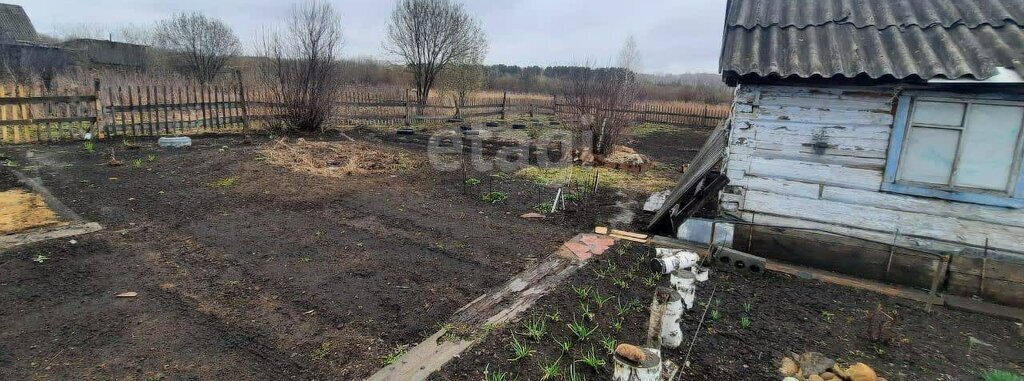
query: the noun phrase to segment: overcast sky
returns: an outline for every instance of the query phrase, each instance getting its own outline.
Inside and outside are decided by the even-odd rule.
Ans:
[[[493,64],[542,65],[576,64],[586,62],[597,64],[610,64],[628,35],[636,36],[643,58],[643,71],[657,73],[716,72],[721,39],[725,0],[462,0],[468,10],[480,20],[489,37],[490,51],[487,62]],[[147,26],[176,12],[197,10],[222,19],[232,27],[244,43],[251,43],[264,29],[279,24],[289,11],[292,1],[269,0],[2,0],[23,5],[39,32],[53,34],[84,25],[114,28],[129,24]],[[347,57],[367,56],[388,59],[381,49],[386,23],[394,4],[393,0],[329,0],[341,14],[346,43],[343,55]]]

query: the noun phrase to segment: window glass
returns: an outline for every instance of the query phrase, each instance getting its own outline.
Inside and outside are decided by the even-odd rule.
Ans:
[[[921,101],[915,103],[913,119],[913,124],[926,124],[948,126],[962,126],[964,113],[966,105],[961,103]]]
[[[945,185],[949,183],[961,131],[956,130],[932,128],[914,127],[909,132],[906,149],[903,155],[903,161],[900,176],[902,180]]]
[[[966,120],[962,147],[952,185],[995,190],[1007,190],[1015,157],[1024,112],[1024,108],[1012,106],[974,104],[970,108]]]

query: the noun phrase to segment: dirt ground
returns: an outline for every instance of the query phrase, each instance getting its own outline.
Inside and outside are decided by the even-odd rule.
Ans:
[[[458,308],[516,274],[572,236],[604,222],[642,194],[606,191],[545,220],[526,220],[518,217],[553,198],[554,190],[497,171],[439,172],[423,164],[425,140],[377,132],[350,132],[355,138],[410,157],[419,165],[401,172],[326,178],[275,167],[259,153],[266,137],[249,146],[230,136],[198,138],[190,149],[160,149],[153,140],[98,143],[92,153],[77,145],[0,147],[0,160],[11,159],[16,170],[41,180],[57,198],[87,220],[101,223],[106,230],[83,236],[20,247],[0,254],[0,318],[7,322],[0,332],[0,379],[360,379],[382,366],[382,359],[403,345],[416,343],[433,332]],[[10,171],[0,166],[0,191],[21,187]],[[494,204],[480,199],[487,192],[503,192],[509,199]],[[106,166],[111,148],[123,166]],[[116,298],[121,292],[138,292],[137,298]],[[480,180],[466,185],[467,177]]]
[[[613,202],[596,198],[589,212],[542,220],[526,220],[518,217],[553,195],[550,189],[506,176],[479,174],[485,182],[464,188],[462,173],[440,173],[424,165],[399,173],[332,178],[318,177],[274,167],[259,155],[259,146],[242,145],[237,137],[199,138],[190,149],[160,149],[151,141],[139,141],[140,149],[129,149],[120,143],[99,143],[91,154],[78,145],[6,147],[2,150],[20,164],[17,170],[40,179],[64,203],[87,219],[101,223],[106,229],[92,234],[18,248],[0,255],[0,319],[6,322],[0,333],[0,379],[359,379],[381,367],[381,358],[401,345],[418,343],[459,308],[555,250],[560,243],[616,210]],[[492,204],[479,198],[484,190],[506,192],[508,200]],[[388,149],[401,151],[423,163],[422,151],[391,145]],[[105,166],[112,147],[124,166]],[[116,293],[138,292],[137,298],[115,298]]]
[[[663,352],[668,359],[682,365],[693,334],[708,303],[713,303],[690,356],[691,367],[683,370],[681,380],[779,380],[776,369],[781,358],[791,352],[818,351],[846,365],[858,362],[869,364],[888,380],[974,380],[980,372],[995,368],[1020,372],[1024,364],[1024,341],[1018,333],[1016,323],[940,307],[929,313],[920,304],[863,291],[775,274],[760,276],[713,271],[710,281],[699,285],[696,306],[683,317],[684,346]],[[643,342],[653,285],[644,281],[651,275],[647,267],[636,268],[635,264],[649,260],[653,255],[646,246],[620,244],[576,273],[570,280],[538,302],[523,321],[539,318],[547,320],[548,334],[538,342],[523,337],[525,322],[502,328],[433,376],[435,380],[483,379],[483,371],[508,373],[508,379],[535,380],[542,378],[542,366],[558,361],[565,377],[570,364],[576,364],[576,370],[587,379],[607,379],[612,369],[609,363],[596,372],[580,361],[594,348],[601,355],[604,339],[636,344]],[[903,318],[897,326],[898,338],[890,345],[869,341],[867,314],[878,306]],[[589,327],[598,327],[586,340],[575,340],[566,324],[582,314],[580,304],[588,304],[596,315]],[[529,358],[512,363],[512,333],[535,352]],[[614,324],[619,318],[618,303],[629,305],[637,300],[643,301],[643,308],[625,314],[621,330],[616,331]],[[575,290],[589,287],[599,295],[616,297],[598,309],[594,296],[580,298]],[[556,343],[567,338],[573,341],[573,349],[564,355]],[[615,284],[616,280],[627,280],[627,289]],[[742,328],[743,317],[747,317],[751,325]],[[561,316],[561,321],[552,321],[551,316]],[[658,284],[667,287],[667,278]]]

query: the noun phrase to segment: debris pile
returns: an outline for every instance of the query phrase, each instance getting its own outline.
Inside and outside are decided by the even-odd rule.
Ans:
[[[634,172],[642,172],[653,167],[653,162],[646,156],[638,153],[631,148],[623,146],[616,145],[610,154],[598,160],[600,164],[606,167]]]
[[[404,155],[392,153],[374,148],[366,144],[354,142],[310,142],[300,138],[291,144],[284,139],[275,140],[260,152],[271,164],[297,171],[310,173],[316,175],[330,177],[340,177],[352,175],[392,172],[405,169],[411,166],[411,160]]]
[[[847,367],[843,367],[835,361],[818,352],[809,352],[801,355],[793,354],[782,359],[779,373],[784,377],[783,381],[885,381],[885,379],[878,376],[872,368],[862,363],[857,363]]]

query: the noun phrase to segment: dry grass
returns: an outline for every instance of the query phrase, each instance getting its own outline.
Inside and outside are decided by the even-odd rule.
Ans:
[[[670,188],[674,185],[675,181],[673,177],[674,173],[670,169],[658,168],[638,174],[614,169],[572,166],[568,168],[542,168],[532,166],[521,169],[515,175],[541,185],[554,186],[563,183],[568,176],[567,171],[572,171],[571,177],[577,179],[584,179],[593,178],[595,170],[600,172],[599,185],[603,188],[610,188],[641,192],[655,192]]]
[[[48,208],[43,199],[39,195],[18,189],[0,192],[0,209],[5,212],[0,214],[0,234],[6,234],[19,232],[35,228],[60,224],[58,217],[52,210]]]
[[[343,177],[353,175],[397,172],[412,167],[413,161],[404,154],[388,152],[363,143],[353,142],[310,142],[300,138],[292,143],[282,138],[269,144],[260,152],[269,163],[295,171],[308,173],[319,176],[332,177]]]

